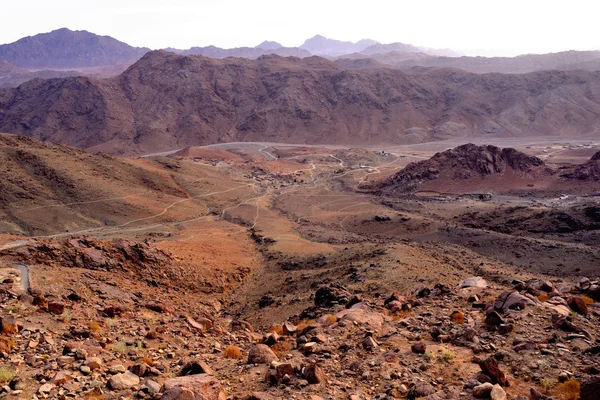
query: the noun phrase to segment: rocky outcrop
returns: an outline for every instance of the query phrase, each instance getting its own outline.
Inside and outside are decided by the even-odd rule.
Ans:
[[[428,160],[411,163],[400,171],[384,181],[377,184],[372,188],[382,191],[398,193],[416,191],[423,182],[439,180],[461,182],[476,178],[482,178],[494,176],[499,176],[509,173],[525,176],[532,176],[551,173],[542,160],[536,157],[527,155],[512,148],[501,148],[490,145],[479,146],[472,144],[466,144],[436,154]]]

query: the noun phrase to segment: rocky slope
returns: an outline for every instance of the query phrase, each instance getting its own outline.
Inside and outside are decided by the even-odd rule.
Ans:
[[[6,311],[1,317],[2,393],[19,398],[138,398],[142,399],[271,400],[286,398],[372,400],[413,399],[436,400],[480,399],[503,400],[594,399],[600,384],[598,333],[600,287],[586,277],[575,283],[534,278],[524,281],[496,282],[470,276],[457,286],[442,284],[415,287],[413,291],[373,294],[368,290],[357,291],[337,284],[315,286],[310,307],[269,327],[254,326],[192,291],[184,291],[168,282],[170,275],[159,281],[139,279],[114,267],[105,271],[86,264],[59,266],[29,257],[52,248],[54,252],[88,249],[88,241],[75,239],[65,244],[33,243],[29,248],[0,252],[3,263],[31,261],[31,288],[22,289],[22,276],[15,270],[4,270],[0,301]],[[168,273],[168,255],[154,249],[152,245],[119,241],[103,253],[133,270],[147,268],[157,276]],[[266,301],[260,307],[269,314],[278,304]]]
[[[65,28],[24,38],[13,43],[0,45],[0,60],[4,60],[16,66],[24,68],[46,69],[53,68],[72,68],[105,66],[138,59],[150,50],[146,48],[135,48],[108,36],[101,36],[85,31],[74,31]]]
[[[387,193],[394,193],[411,192],[419,189],[424,190],[442,188],[449,184],[454,183],[466,189],[472,181],[478,181],[499,177],[508,181],[519,176],[535,177],[552,174],[551,170],[547,168],[542,160],[536,157],[527,155],[511,148],[502,149],[492,145],[482,146],[477,146],[473,144],[467,144],[435,154],[431,159],[418,162],[413,162],[397,173],[382,182],[375,184],[377,188]],[[489,184],[490,189],[499,182],[497,180]],[[496,191],[502,187],[495,187]]]
[[[425,69],[407,72],[391,69],[351,71],[317,56],[303,59],[268,56],[255,60],[233,59],[218,60],[156,51],[148,54],[117,78],[101,80],[82,78],[29,82],[17,88],[0,90],[0,130],[112,153],[154,152],[223,141],[264,141],[306,143],[374,144],[379,143],[414,143],[448,138],[486,135],[503,136],[547,135],[560,136],[583,136],[598,133],[600,82],[598,72],[544,72],[522,75],[476,75],[454,70]]]
[[[3,232],[22,233],[36,235],[76,230],[90,227],[119,225],[136,218],[149,217],[164,207],[160,203],[184,200],[195,192],[194,183],[188,183],[184,175],[179,175],[177,162],[149,162],[119,159],[105,155],[92,155],[84,151],[66,146],[44,143],[28,138],[1,134],[0,139],[0,172],[2,176],[0,183],[0,228]],[[211,185],[211,179],[207,178],[201,185]],[[189,174],[198,177],[204,175],[195,171]],[[159,203],[153,203],[152,198],[157,199]]]

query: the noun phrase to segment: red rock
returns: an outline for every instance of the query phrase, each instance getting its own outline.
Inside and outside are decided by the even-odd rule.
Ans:
[[[171,313],[172,311],[169,307],[163,304],[157,303],[149,303],[145,304],[146,309],[147,308],[158,313]]]
[[[65,308],[64,304],[60,302],[52,301],[53,302],[49,302],[47,307],[49,312],[56,315],[60,315],[63,314]]]
[[[212,328],[213,327],[213,323],[210,319],[206,318],[199,318],[196,320],[190,317],[187,317],[187,321],[190,326],[195,329],[202,332]]]
[[[411,350],[412,352],[418,354],[424,354],[426,351],[426,347],[425,343],[422,342],[412,343]]]
[[[323,383],[327,381],[327,377],[325,373],[314,363],[306,366],[302,369],[302,377],[307,380],[311,384],[316,384]]]
[[[587,315],[588,311],[588,308],[586,304],[581,297],[572,296],[567,299],[567,303],[571,310],[583,315]]]
[[[504,374],[500,369],[498,362],[493,358],[491,357],[486,359],[479,362],[479,365],[483,373],[487,375],[492,379],[492,383],[502,385],[500,386],[508,387],[509,383]]]

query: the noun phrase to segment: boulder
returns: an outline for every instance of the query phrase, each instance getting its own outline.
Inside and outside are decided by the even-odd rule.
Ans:
[[[487,281],[484,279],[480,277],[469,277],[471,278],[466,278],[460,285],[461,288],[473,287],[482,288],[487,288]]]
[[[278,358],[275,354],[267,345],[261,344],[255,344],[251,349],[248,356],[247,364],[269,364],[274,361],[278,361]]]
[[[226,396],[221,390],[221,386],[218,380],[210,375],[201,374],[186,376],[167,379],[162,388],[163,394],[160,400],[226,400]]]
[[[493,305],[495,311],[503,313],[510,309],[517,309],[521,310],[528,306],[535,306],[536,304],[532,299],[528,297],[523,295],[516,291],[511,292],[505,292],[500,295],[495,301]]]
[[[109,379],[108,384],[111,389],[119,391],[120,390],[124,390],[132,388],[140,383],[140,378],[135,374],[128,371],[124,373],[118,374],[113,376]]]
[[[507,400],[507,395],[503,388],[499,385],[497,384],[495,385],[494,385],[490,393],[490,396],[491,400]]]
[[[494,385],[488,382],[484,383],[474,387],[472,392],[473,396],[481,398],[485,398],[490,396],[489,395],[494,387]]]

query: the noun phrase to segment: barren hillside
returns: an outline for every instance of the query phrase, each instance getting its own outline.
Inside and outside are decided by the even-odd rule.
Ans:
[[[189,146],[228,141],[260,141],[341,144],[415,143],[455,137],[559,136],[568,137],[583,137],[597,133],[600,128],[600,72],[541,72],[523,75],[478,75],[449,69],[423,69],[407,72],[391,69],[352,71],[321,58],[311,57],[303,59],[268,56],[256,60],[236,59],[215,60],[199,56],[183,56],[156,50],[148,54],[117,78],[98,80],[82,77],[29,82],[17,88],[0,90],[0,130],[110,153],[137,153],[171,150]]]

